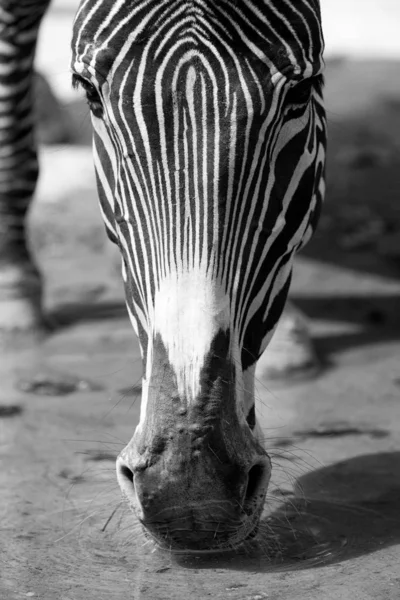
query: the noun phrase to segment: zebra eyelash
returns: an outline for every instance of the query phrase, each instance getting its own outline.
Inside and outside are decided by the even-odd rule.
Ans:
[[[104,113],[100,95],[95,86],[90,82],[79,75],[73,74],[72,79],[72,85],[74,89],[82,88],[85,92],[87,100],[88,105],[93,115],[98,118],[102,117]]]

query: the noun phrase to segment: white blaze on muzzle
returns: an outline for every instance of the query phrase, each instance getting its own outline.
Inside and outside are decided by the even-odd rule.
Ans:
[[[178,393],[187,396],[188,400],[196,398],[200,391],[200,374],[206,356],[210,351],[212,341],[219,330],[227,331],[230,326],[230,303],[229,298],[220,284],[207,275],[205,267],[200,266],[190,271],[173,272],[161,281],[159,288],[155,295],[154,320],[153,325],[155,334],[160,334],[167,351],[170,363],[176,374]]]

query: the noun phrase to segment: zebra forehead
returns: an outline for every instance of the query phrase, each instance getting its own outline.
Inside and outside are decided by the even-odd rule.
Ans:
[[[268,0],[261,2],[254,0],[176,0],[172,2],[168,0],[86,0],[81,2],[76,18],[72,47],[74,55],[104,73],[111,67],[113,60],[121,60],[121,57],[131,60],[145,50],[151,53],[153,60],[162,59],[180,39],[193,44],[203,44],[203,51],[211,41],[211,50],[220,52],[223,47],[233,48],[237,56],[245,55],[273,69],[298,74],[309,71],[311,64],[317,71],[322,63],[323,41],[318,3],[307,0],[286,1]]]

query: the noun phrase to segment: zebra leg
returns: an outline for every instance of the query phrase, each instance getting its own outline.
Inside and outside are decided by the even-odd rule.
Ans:
[[[273,380],[279,380],[286,381],[315,375],[318,371],[320,366],[309,332],[307,320],[302,314],[292,303],[288,301],[270,343],[258,361],[256,369],[256,377],[266,382]]]
[[[42,328],[43,322],[41,308],[41,294],[42,288],[40,275],[30,254],[26,234],[26,214],[35,189],[38,173],[38,167],[34,133],[33,98],[33,63],[38,32],[41,19],[50,0],[39,0],[34,4],[31,0],[9,0],[1,3],[0,10],[0,333]]]

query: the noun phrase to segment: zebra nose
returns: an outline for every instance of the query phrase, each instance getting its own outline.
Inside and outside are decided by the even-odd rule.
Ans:
[[[139,518],[146,519],[148,510],[155,500],[156,506],[160,503],[159,491],[163,492],[160,496],[165,498],[167,505],[169,493],[168,476],[165,482],[157,469],[142,469],[135,473],[123,458],[118,457],[116,466],[118,482],[123,495],[139,514]],[[231,494],[237,498],[237,505],[241,507],[241,512],[249,516],[258,511],[265,497],[270,479],[271,467],[269,458],[265,456],[255,462],[248,471],[241,485],[237,484],[235,491],[231,486]]]

